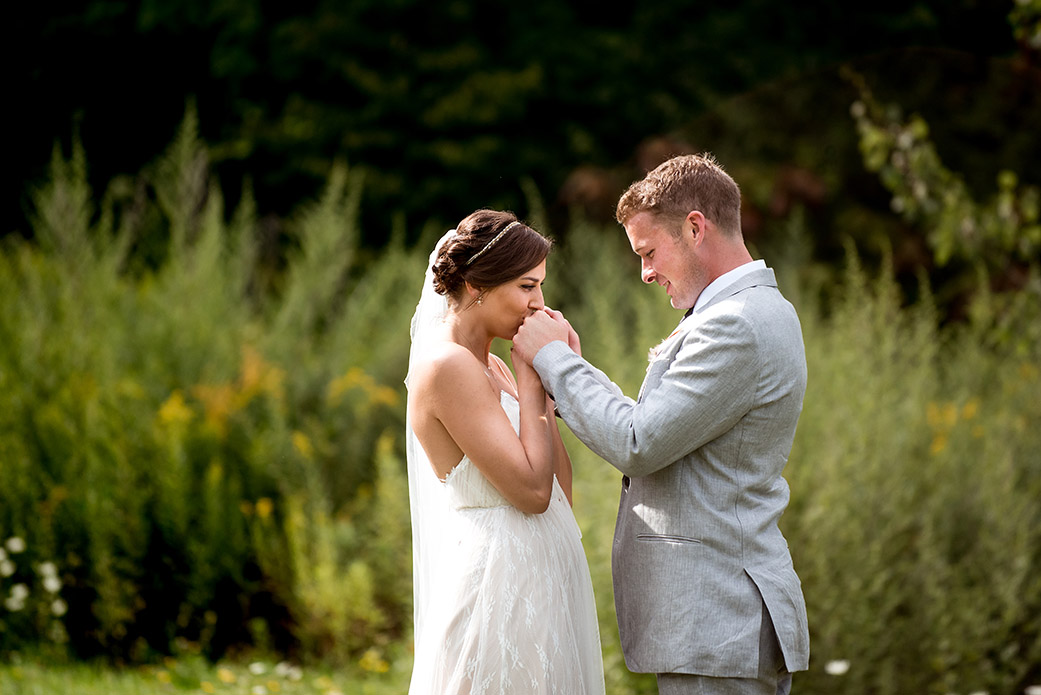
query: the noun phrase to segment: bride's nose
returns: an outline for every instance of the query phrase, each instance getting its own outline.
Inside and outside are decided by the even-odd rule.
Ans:
[[[545,307],[544,297],[541,288],[537,288],[533,293],[528,305],[530,310],[533,312],[539,311]]]

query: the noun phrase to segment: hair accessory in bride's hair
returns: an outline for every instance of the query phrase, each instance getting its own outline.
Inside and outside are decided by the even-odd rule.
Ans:
[[[515,220],[509,224],[495,237],[465,263],[466,267],[470,265],[478,258],[493,246],[513,227],[520,224],[520,222]]]

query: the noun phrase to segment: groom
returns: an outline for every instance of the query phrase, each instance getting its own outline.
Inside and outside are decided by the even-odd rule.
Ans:
[[[559,312],[541,311],[527,319],[514,338],[514,354],[535,366],[565,422],[579,439],[624,474],[612,559],[618,625],[626,662],[631,671],[657,674],[659,693],[753,693],[767,695],[790,692],[791,672],[808,668],[807,616],[800,583],[778,521],[788,503],[789,489],[781,475],[791,449],[806,385],[805,353],[797,314],[779,292],[773,271],[751,257],[741,236],[739,187],[709,154],[671,158],[628,189],[617,204],[617,216],[642,264],[642,281],[663,285],[673,307],[688,311],[676,330],[655,351],[637,401],[627,398],[613,382],[569,348],[578,338]]]

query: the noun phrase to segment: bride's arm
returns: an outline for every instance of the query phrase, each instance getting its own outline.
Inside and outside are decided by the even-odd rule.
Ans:
[[[569,502],[573,507],[572,491],[573,487],[573,471],[570,458],[559,431],[559,422],[554,416],[554,421],[551,425],[554,442],[554,469],[557,479]],[[554,411],[555,403],[547,396],[547,406],[550,412]]]
[[[545,401],[545,410],[548,419],[552,440],[553,471],[570,504],[572,503],[572,469],[570,459],[561,437],[557,420],[554,414],[554,402],[545,391],[540,378],[532,366],[520,359],[514,359],[513,363],[517,372],[517,387],[519,396],[522,401],[526,398],[525,389],[533,391],[532,396],[541,393]]]
[[[518,377],[520,412],[520,434],[519,438],[501,405],[498,392],[494,391],[484,370],[469,352],[459,348],[440,357],[429,373],[433,412],[452,440],[511,504],[526,513],[541,513],[547,509],[552,492],[554,455],[552,429],[553,410],[547,410],[546,397],[539,378],[533,371]]]

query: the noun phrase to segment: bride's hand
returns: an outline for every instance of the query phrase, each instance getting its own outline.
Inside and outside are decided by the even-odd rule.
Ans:
[[[569,322],[560,311],[554,310],[548,307],[544,307],[544,311],[555,320],[565,325],[568,331],[567,342],[569,348],[579,356],[582,354],[579,336]]]

